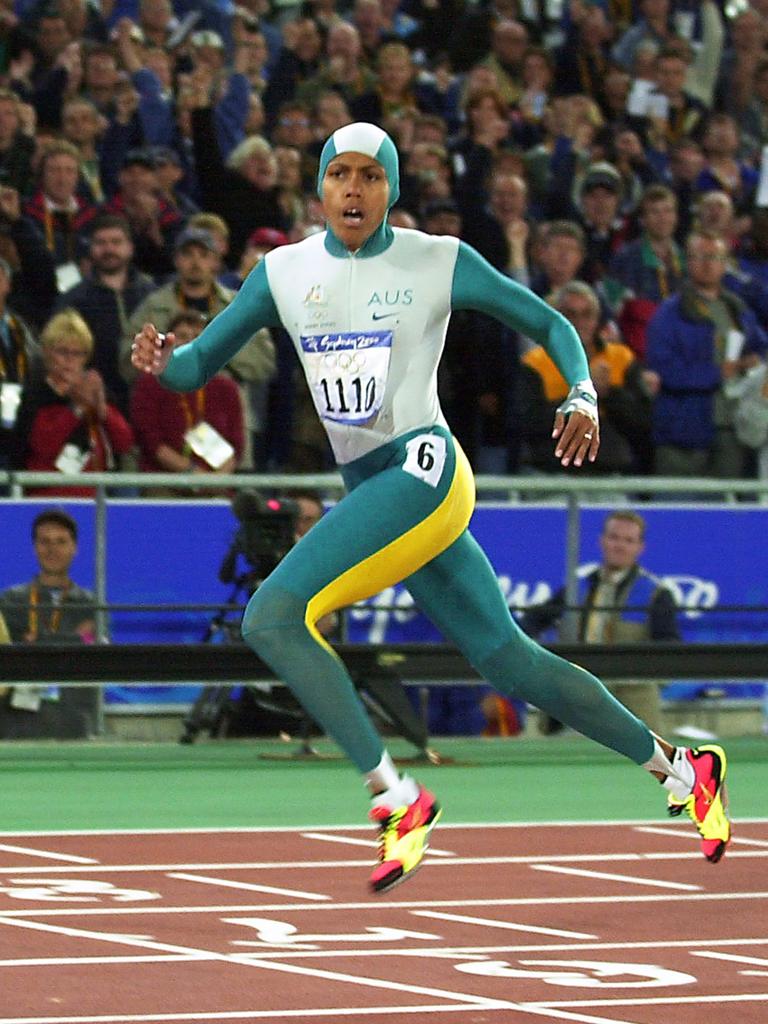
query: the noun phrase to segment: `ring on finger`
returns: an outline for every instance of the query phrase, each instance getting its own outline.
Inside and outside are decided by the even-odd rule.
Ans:
[[[593,434],[591,433],[585,433],[584,436],[584,440],[592,440],[593,438]]]

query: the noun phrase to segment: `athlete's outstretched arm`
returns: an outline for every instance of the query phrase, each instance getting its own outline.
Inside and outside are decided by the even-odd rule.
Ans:
[[[164,343],[152,324],[145,325],[133,343],[132,362],[139,369],[159,375],[163,385],[178,391],[192,391],[204,386],[248,342],[257,330],[263,327],[280,325],[280,321],[271,293],[264,265],[260,263],[254,268],[231,303],[210,322],[196,339],[175,350],[175,337],[170,333]]]
[[[451,309],[474,309],[494,317],[513,329],[534,339],[546,349],[571,389],[568,397],[556,414],[553,435],[557,442],[555,454],[566,466],[572,461],[579,466],[586,455],[593,462],[599,447],[599,429],[595,394],[584,349],[575,329],[566,318],[527,288],[498,272],[472,247],[460,242],[453,279],[451,301]]]

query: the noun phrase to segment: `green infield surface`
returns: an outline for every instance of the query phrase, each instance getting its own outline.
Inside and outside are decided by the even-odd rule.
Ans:
[[[0,831],[171,828],[232,828],[364,824],[367,808],[366,793],[356,773],[328,741],[313,742],[317,757],[300,757],[298,745],[266,740],[223,740],[184,746],[171,743],[138,744],[119,742],[7,742],[0,744],[0,769],[4,781]],[[431,743],[446,763],[409,762],[405,768],[437,793],[444,809],[443,822],[626,821],[665,818],[665,792],[637,766],[581,737],[555,737],[547,739],[436,739]],[[722,741],[729,759],[728,783],[731,812],[736,820],[766,815],[768,785],[768,738],[752,737]],[[414,750],[399,739],[387,743],[394,757],[408,759]]]

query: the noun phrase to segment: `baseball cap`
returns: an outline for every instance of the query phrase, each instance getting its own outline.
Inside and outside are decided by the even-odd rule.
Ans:
[[[617,169],[611,164],[606,161],[602,161],[589,165],[580,186],[580,194],[596,187],[605,187],[619,194],[622,188],[622,179]]]
[[[144,147],[128,149],[123,159],[121,167],[125,168],[131,166],[138,165],[155,170],[155,161],[152,153],[149,148]]]
[[[217,252],[216,246],[212,235],[203,228],[187,227],[180,232],[175,241],[174,246],[174,251],[176,252],[189,245],[198,245],[212,252]]]
[[[278,247],[284,245],[289,244],[289,238],[285,233],[277,229],[269,227],[262,227],[253,231],[247,241],[248,246],[261,247]]]

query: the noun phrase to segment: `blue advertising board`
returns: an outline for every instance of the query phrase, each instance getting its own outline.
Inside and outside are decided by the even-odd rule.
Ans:
[[[768,589],[768,508],[725,506],[681,507],[647,505],[641,508],[647,522],[646,549],[641,563],[671,586],[681,609],[680,626],[684,640],[692,642],[766,642],[768,631]],[[227,502],[151,502],[116,500],[109,503],[107,515],[107,597],[110,604],[221,604],[233,599],[242,604],[247,595],[220,581],[219,571],[239,525]],[[566,509],[552,506],[523,505],[518,507],[479,507],[470,527],[492,562],[511,608],[520,609],[545,600],[563,584],[565,571]],[[401,585],[384,591],[348,613],[348,639],[352,642],[441,642],[441,636],[415,608],[408,592]],[[200,642],[208,637],[215,611],[153,611],[114,611],[110,616],[110,635],[115,642]],[[0,589],[31,578],[37,570],[29,537],[31,521],[44,504],[38,501],[0,501],[3,553],[0,562]],[[94,505],[86,500],[63,503],[80,527],[79,552],[71,573],[82,586],[94,587]],[[580,572],[588,572],[600,559],[598,538],[607,509],[585,506],[581,515]],[[724,606],[737,606],[736,610],[710,610]]]

